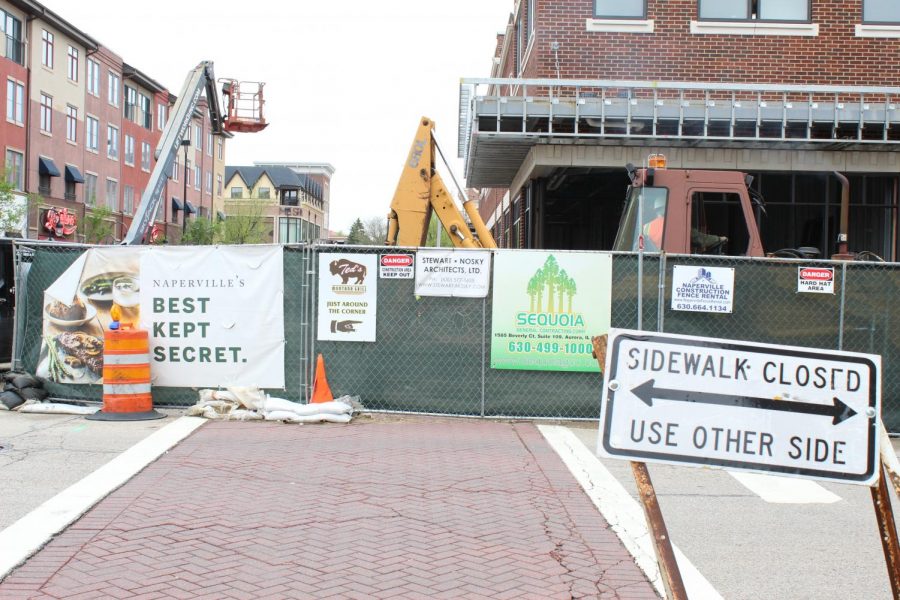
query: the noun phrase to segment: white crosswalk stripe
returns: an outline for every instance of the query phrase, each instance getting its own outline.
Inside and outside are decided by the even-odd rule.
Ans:
[[[840,497],[813,481],[788,477],[742,472],[729,471],[730,475],[749,490],[767,502],[779,504],[828,504],[840,501]]]

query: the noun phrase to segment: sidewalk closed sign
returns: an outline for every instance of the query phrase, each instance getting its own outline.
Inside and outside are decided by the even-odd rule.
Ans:
[[[868,485],[877,480],[878,424],[880,417],[880,356],[616,329],[610,330],[602,400],[598,455],[640,461],[722,467]]]

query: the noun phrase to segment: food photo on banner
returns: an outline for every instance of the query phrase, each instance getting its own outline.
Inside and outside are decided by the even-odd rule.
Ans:
[[[36,375],[55,382],[69,384],[85,384],[100,383],[102,376],[104,332],[112,320],[110,313],[115,305],[122,315],[137,322],[139,317],[140,271],[140,255],[144,248],[93,248],[81,255],[44,293],[44,303],[41,352]]]
[[[85,252],[45,291],[41,350],[37,375],[64,384],[102,384],[103,348],[104,333],[112,321],[149,331],[152,385],[177,387],[239,385],[279,388],[284,387],[283,254],[279,246],[187,248],[128,247],[92,248]]]
[[[585,372],[599,372],[599,365],[592,355],[591,337],[607,333],[611,320],[612,259],[609,254],[508,250],[496,251],[494,262],[491,345],[490,365],[495,369]]]

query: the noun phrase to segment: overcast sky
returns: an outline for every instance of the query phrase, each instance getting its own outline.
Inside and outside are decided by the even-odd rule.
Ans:
[[[156,0],[144,3],[126,3],[119,0],[94,0],[74,3],[69,0],[41,0],[46,6],[120,55],[126,61],[178,94],[187,72],[202,60],[213,60],[217,77],[265,82],[267,129],[257,134],[238,134],[228,143],[227,164],[246,165],[256,161],[328,162],[335,168],[331,194],[331,229],[347,231],[355,219],[386,215],[420,116],[430,116],[436,123],[439,142],[449,159],[456,156],[459,77],[489,77],[497,33],[504,30],[515,0],[391,0],[384,2],[353,0],[298,1],[256,0],[244,3],[203,0]],[[461,161],[452,162],[457,178],[464,176]]]

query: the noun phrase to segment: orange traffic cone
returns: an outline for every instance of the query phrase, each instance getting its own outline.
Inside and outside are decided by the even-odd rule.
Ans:
[[[326,378],[323,354],[319,353],[317,358],[316,369],[313,387],[313,391],[311,403],[321,403],[334,401],[333,395]]]

